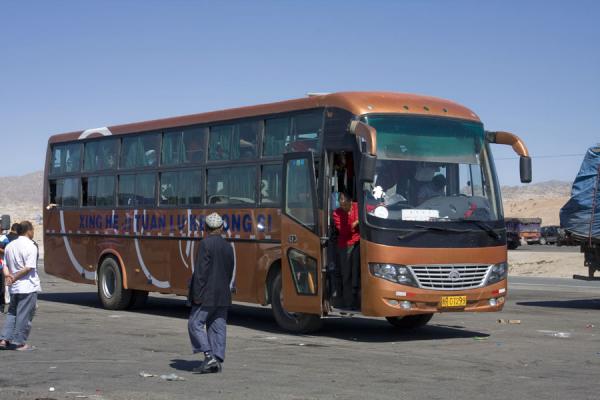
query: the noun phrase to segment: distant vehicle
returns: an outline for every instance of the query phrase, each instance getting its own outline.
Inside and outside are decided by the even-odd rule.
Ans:
[[[507,243],[508,249],[514,250],[522,244],[531,244],[540,242],[540,232],[542,220],[541,218],[505,218],[505,221],[507,233]]]
[[[551,225],[553,226],[547,226],[541,227],[540,234],[540,238],[539,243],[542,245],[549,245],[558,244],[561,235],[559,226]]]
[[[594,280],[600,280],[600,277],[594,277],[594,273],[600,269],[600,216],[597,216],[600,212],[600,176],[599,172],[600,164],[600,144],[588,149],[572,187],[571,197],[565,205],[560,209],[560,223],[565,232],[563,244],[579,245],[584,256],[584,265],[588,267],[588,276],[573,275],[573,279]]]

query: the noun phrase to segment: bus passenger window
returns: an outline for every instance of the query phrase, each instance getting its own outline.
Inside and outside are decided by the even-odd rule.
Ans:
[[[155,193],[156,179],[155,174],[136,174],[135,192],[136,204],[138,206],[154,206],[156,202],[155,201]]]
[[[111,138],[109,139],[103,139],[86,143],[84,149],[84,171],[95,171],[110,170],[116,168],[117,148],[117,139]]]
[[[80,171],[81,153],[81,145],[78,143],[56,146],[53,149],[51,171],[52,174],[56,174],[78,172]]]
[[[195,128],[193,129],[185,130],[183,134],[183,163],[189,164],[190,163],[199,163],[204,162],[205,137],[208,130],[207,128]]]
[[[282,179],[282,164],[276,165],[266,165],[262,167],[260,186],[260,201],[261,205],[275,206],[280,204]]]
[[[310,113],[297,115],[292,117],[292,130],[291,134],[292,138],[291,142],[287,146],[288,150],[295,151],[318,151],[319,138],[322,127],[323,115],[322,110]]]
[[[234,125],[223,125],[221,126],[215,126],[210,128],[209,143],[209,160],[230,160],[231,143],[233,134],[235,127]]]
[[[256,180],[256,166],[243,166],[245,167],[225,168],[216,168],[208,170],[207,179],[207,202],[209,205],[232,204],[255,204]]]
[[[202,205],[202,171],[183,171],[180,172],[178,181],[180,186],[178,193],[179,193],[179,205],[189,206],[198,205]]]
[[[163,139],[161,159],[161,165],[176,165],[180,163],[181,157],[181,142],[182,132],[170,132],[164,134]]]
[[[93,207],[95,206],[100,207],[111,207],[115,205],[114,197],[115,183],[115,176],[93,176],[82,180],[82,193],[83,205]]]
[[[118,205],[128,207],[134,206],[135,175],[119,175],[118,200]]]
[[[290,129],[290,118],[276,118],[274,119],[267,119],[265,122],[265,132],[263,144],[263,156],[279,156],[284,153],[286,144],[289,137]]]
[[[59,179],[54,182],[54,189],[51,181],[50,197],[51,195],[51,203],[53,203],[60,207],[78,207],[80,202],[80,197],[79,193],[80,189],[80,178],[67,178],[65,179]],[[54,201],[52,201],[52,196],[54,196]]]
[[[160,194],[159,201],[160,205],[177,205],[177,201],[178,197],[177,195],[178,183],[178,172],[166,172],[160,174]]]
[[[231,159],[248,159],[256,157],[257,143],[257,137],[263,123],[259,121],[253,121],[251,122],[246,122],[238,124],[237,123],[232,143]]]
[[[115,176],[101,176],[97,177],[96,192],[96,206],[115,207]]]
[[[120,168],[137,168],[157,165],[160,140],[160,134],[145,134],[135,137],[124,137],[121,151]]]

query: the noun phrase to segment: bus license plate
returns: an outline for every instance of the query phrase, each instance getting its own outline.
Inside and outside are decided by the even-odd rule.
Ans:
[[[441,299],[441,307],[443,308],[462,307],[466,307],[467,303],[467,296],[443,296]]]

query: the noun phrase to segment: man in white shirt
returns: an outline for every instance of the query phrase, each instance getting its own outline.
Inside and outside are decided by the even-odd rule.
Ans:
[[[0,338],[0,349],[13,349],[19,351],[29,351],[34,349],[26,343],[31,329],[31,324],[37,303],[37,293],[41,291],[40,280],[37,271],[38,248],[33,240],[34,232],[33,225],[28,221],[20,222],[19,237],[7,245],[5,252],[5,260],[9,273],[7,277],[7,283],[11,297],[10,306]]]

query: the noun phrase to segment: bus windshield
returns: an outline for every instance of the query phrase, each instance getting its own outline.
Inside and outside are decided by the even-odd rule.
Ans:
[[[364,188],[366,214],[370,224],[387,227],[405,227],[424,222],[484,221],[498,221],[501,217],[500,200],[491,155],[484,139],[483,125],[476,122],[440,118],[405,116],[369,116],[367,122],[377,130],[377,169],[374,183]]]

